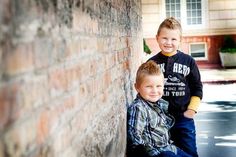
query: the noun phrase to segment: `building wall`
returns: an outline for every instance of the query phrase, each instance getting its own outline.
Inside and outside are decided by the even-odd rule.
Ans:
[[[212,35],[217,35],[232,34],[236,34],[236,1],[232,0],[208,0],[208,5],[209,11],[208,15],[209,17],[208,19],[209,23],[209,27],[206,33],[208,33]]]
[[[96,1],[88,0],[57,0],[47,1],[43,0],[31,1],[1,0],[0,5],[0,157],[29,157],[33,156],[68,157],[91,157],[108,156],[121,157],[125,156],[126,136],[126,105],[132,101],[134,93],[133,84],[135,72],[141,61],[142,47],[141,2],[132,0],[118,1],[100,0]]]
[[[158,28],[158,25],[163,21],[165,17],[165,13],[162,6],[165,5],[161,0],[141,0],[142,2],[142,15],[143,19],[142,22],[143,28],[143,32],[144,38],[155,38],[156,33]]]

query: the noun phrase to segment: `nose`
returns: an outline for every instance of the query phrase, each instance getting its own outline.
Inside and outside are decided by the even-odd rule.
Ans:
[[[171,44],[172,43],[171,39],[167,39],[166,42],[166,44]]]
[[[158,91],[158,88],[157,87],[153,87],[153,88],[152,92],[155,93],[159,92]]]

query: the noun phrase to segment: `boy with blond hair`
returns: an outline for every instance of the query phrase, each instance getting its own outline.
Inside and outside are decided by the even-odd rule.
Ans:
[[[169,113],[174,116],[175,120],[175,124],[171,129],[171,138],[174,142],[174,144],[189,154],[193,157],[198,157],[197,149],[196,144],[196,133],[194,121],[194,116],[197,112],[200,101],[202,98],[202,84],[199,70],[195,61],[191,56],[182,52],[178,49],[181,42],[182,34],[182,30],[181,25],[175,18],[171,17],[167,18],[161,23],[157,32],[156,39],[161,51],[157,54],[149,59],[155,61],[161,68],[165,78],[164,92],[163,99],[169,102]]]
[[[174,122],[174,118],[168,114],[168,102],[162,99],[164,84],[164,77],[159,66],[153,61],[148,61],[140,66],[137,72],[136,77],[135,88],[138,93],[136,99],[129,106],[127,112],[127,157],[177,157],[191,157],[180,149],[173,145],[169,135],[169,129],[173,126]]]

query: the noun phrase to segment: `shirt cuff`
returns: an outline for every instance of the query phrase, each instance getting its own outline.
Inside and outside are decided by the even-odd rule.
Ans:
[[[200,103],[201,100],[200,97],[196,96],[192,96],[190,100],[190,102],[187,109],[193,110],[197,113]]]

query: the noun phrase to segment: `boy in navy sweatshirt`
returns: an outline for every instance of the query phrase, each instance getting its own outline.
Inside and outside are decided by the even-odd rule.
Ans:
[[[182,33],[182,29],[180,24],[177,20],[172,17],[165,19],[160,25],[156,37],[157,42],[161,50],[162,51],[149,59],[155,61],[161,68],[165,78],[164,92],[163,99],[169,102],[169,113],[174,116],[175,120],[175,124],[171,129],[171,137],[175,145],[182,149],[186,152],[194,157],[198,157],[197,149],[196,144],[196,133],[194,121],[193,119],[195,114],[196,114],[202,97],[202,84],[199,70],[195,61],[192,57],[178,50],[181,41]]]

